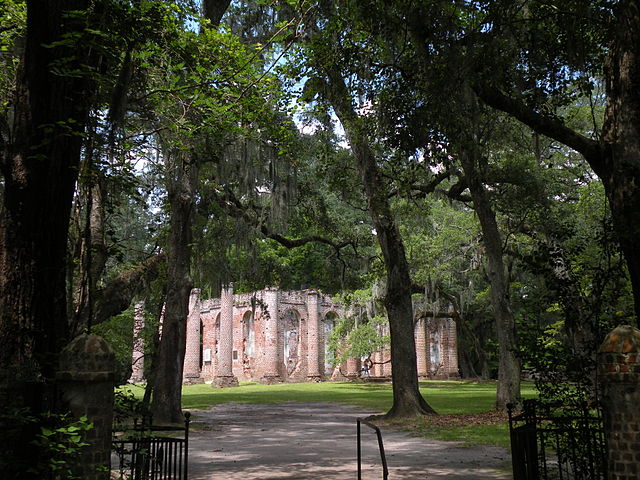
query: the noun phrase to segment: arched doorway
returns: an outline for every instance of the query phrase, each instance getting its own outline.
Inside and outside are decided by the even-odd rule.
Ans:
[[[243,372],[247,378],[252,378],[252,368],[254,367],[255,349],[255,319],[252,311],[248,311],[244,313],[242,320],[242,329],[243,333],[242,342],[243,349],[242,356],[242,360]]]
[[[331,375],[333,370],[334,354],[330,346],[331,335],[335,327],[335,322],[338,315],[334,312],[328,312],[323,319],[322,324],[323,346],[324,346],[323,351],[324,360],[323,364],[324,370],[324,375]]]
[[[442,363],[441,356],[441,334],[440,329],[438,323],[434,320],[433,325],[431,332],[430,341],[430,373],[433,375],[437,375]]]
[[[212,356],[212,362],[214,375],[217,375],[218,361],[218,357],[220,337],[220,313],[218,313],[215,320],[214,325],[214,332],[213,339],[214,337]]]
[[[301,321],[299,313],[296,310],[290,309],[284,312],[283,317],[283,358],[286,377],[291,376],[298,366],[300,361],[300,347]]]
[[[204,325],[202,321],[200,321],[200,325],[199,346],[199,365],[201,372],[204,365]]]

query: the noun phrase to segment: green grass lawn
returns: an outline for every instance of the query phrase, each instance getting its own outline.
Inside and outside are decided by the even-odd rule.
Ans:
[[[414,421],[393,424],[397,428],[410,429],[414,434],[436,439],[462,441],[466,444],[489,444],[509,447],[509,437],[506,416],[493,411],[496,388],[495,382],[457,381],[420,381],[420,390],[427,402],[441,415],[418,418]],[[335,382],[318,383],[292,383],[269,385],[254,383],[241,383],[240,387],[219,389],[204,384],[183,387],[183,406],[185,410],[206,408],[213,405],[232,402],[239,403],[278,403],[291,401],[308,402],[323,402],[348,404],[383,413],[391,408],[392,400],[391,384]],[[522,395],[530,398],[536,395],[533,384],[524,382],[522,388]],[[142,387],[132,387],[135,393],[141,395]]]

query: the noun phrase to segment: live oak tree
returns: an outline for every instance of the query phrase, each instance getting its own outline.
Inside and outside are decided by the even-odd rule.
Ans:
[[[80,0],[68,2],[26,2],[27,18],[25,38],[14,90],[6,103],[3,98],[0,149],[0,168],[4,181],[2,208],[0,215],[0,340],[3,346],[0,356],[0,395],[7,411],[14,415],[20,411],[37,414],[56,407],[52,390],[58,355],[68,338],[66,278],[67,235],[73,194],[77,178],[84,128],[93,97],[91,92],[98,59],[91,48],[95,43],[94,33],[99,27],[102,2],[92,3]],[[7,456],[15,455],[9,462],[18,468],[15,478],[30,478],[25,466],[37,460],[38,454],[30,447],[35,432],[33,428],[14,430],[8,428],[3,436],[2,457],[5,472]]]
[[[435,412],[419,393],[413,321],[413,308],[411,300],[411,282],[403,243],[386,195],[387,190],[384,184],[367,136],[363,134],[363,126],[354,110],[349,93],[341,76],[330,66],[325,73],[323,93],[334,109],[344,128],[366,193],[370,213],[383,256],[386,270],[386,291],[384,302],[389,320],[393,378],[393,404],[386,416],[393,418]]]
[[[333,109],[343,128],[352,153],[353,164],[359,175],[366,198],[369,212],[382,254],[386,271],[386,289],[384,303],[389,321],[393,377],[393,404],[386,416],[391,417],[411,416],[435,412],[419,392],[414,332],[411,281],[403,242],[388,200],[388,188],[383,179],[367,128],[365,118],[357,113],[352,92],[346,87],[344,66],[339,59],[343,52],[340,48],[338,35],[334,25],[321,34],[318,29],[310,24],[305,53],[313,80],[307,84],[312,96],[316,93]],[[321,12],[330,16],[333,10],[324,4]],[[335,45],[337,50],[332,50],[328,45]]]
[[[580,1],[570,6],[547,4],[543,2],[524,2],[522,6],[493,1],[485,12],[481,12],[482,24],[490,27],[475,34],[475,54],[481,54],[483,59],[476,57],[476,70],[471,72],[474,91],[487,104],[512,116],[536,131],[570,147],[581,154],[602,181],[607,195],[618,240],[624,253],[633,290],[636,318],[640,309],[640,256],[639,239],[640,192],[637,179],[640,174],[640,106],[639,88],[640,6],[636,0],[624,0],[613,4],[595,1]],[[592,90],[589,76],[601,76],[604,80],[606,105],[603,122],[594,122],[592,134],[586,135],[571,128],[561,109],[563,100],[575,89]],[[485,60],[490,57],[506,63],[493,68]]]
[[[344,3],[336,12],[334,22],[328,29],[348,23],[352,25],[348,32],[335,33],[334,43],[343,42],[342,48],[334,52],[323,74],[331,73],[331,81],[325,83],[324,91],[344,128],[356,158],[364,158],[359,149],[354,147],[353,138],[363,139],[372,130],[385,140],[378,140],[377,149],[386,144],[394,145],[408,157],[417,156],[416,151],[421,150],[428,156],[428,145],[440,145],[450,155],[441,155],[437,158],[427,158],[422,162],[444,162],[455,169],[451,157],[460,160],[462,172],[458,192],[470,187],[471,196],[482,226],[488,261],[487,273],[492,285],[492,302],[500,344],[500,360],[497,406],[503,410],[507,403],[519,400],[519,365],[516,355],[515,326],[509,303],[509,282],[503,262],[501,235],[480,172],[480,139],[466,134],[474,127],[463,117],[468,114],[458,91],[445,89],[446,93],[436,99],[437,87],[444,87],[445,79],[438,77],[444,68],[426,66],[415,60],[415,53],[422,54],[423,45],[415,45],[412,49],[403,44],[409,37],[400,25],[386,22],[385,5],[374,2],[368,5]],[[367,127],[351,110],[347,110],[348,100],[342,100],[347,91],[340,77],[356,78],[352,88],[368,101],[363,108],[371,111],[369,116],[381,123]],[[433,175],[432,183],[425,191],[433,191],[442,180],[451,174],[444,170],[437,175]],[[336,58],[344,58],[343,63],[353,65],[353,71],[338,70]],[[401,261],[386,259],[386,266],[400,269]],[[412,179],[410,184],[399,187],[408,190],[416,188]],[[379,182],[368,194],[373,190],[381,193],[383,184]],[[366,169],[378,168],[375,161],[369,161]],[[370,175],[375,179],[382,177],[379,173]],[[360,172],[365,170],[360,159]],[[376,217],[372,214],[377,231]],[[381,16],[374,10],[380,8]]]
[[[579,2],[566,7],[540,2],[511,3],[496,1],[480,7],[465,3],[454,7],[438,2],[431,5],[419,5],[395,11],[394,18],[408,18],[407,25],[417,46],[427,38],[436,39],[438,54],[456,53],[459,64],[466,64],[464,78],[481,100],[521,121],[538,132],[563,143],[581,153],[605,185],[621,245],[625,253],[632,282],[636,285],[638,264],[633,229],[637,195],[627,182],[636,175],[637,165],[632,152],[636,150],[634,136],[625,132],[637,130],[637,110],[633,83],[637,42],[638,5],[634,2],[621,2],[613,7],[599,2]],[[602,128],[595,117],[591,137],[571,129],[562,108],[580,92],[591,92],[590,76],[604,75],[607,80],[607,108]],[[429,21],[435,18],[449,18],[446,26]],[[461,86],[459,79],[451,83]]]
[[[277,85],[268,73],[262,70],[261,46],[247,46],[233,33],[216,30],[230,1],[205,1],[204,12],[207,21],[200,32],[179,32],[166,60],[158,66],[160,72],[169,65],[173,74],[167,78],[168,84],[157,86],[153,94],[158,100],[154,112],[160,156],[163,160],[162,174],[165,183],[170,225],[167,241],[167,272],[166,299],[159,350],[156,354],[151,382],[153,390],[151,406],[155,416],[161,421],[177,422],[181,419],[181,388],[189,294],[193,285],[191,276],[192,246],[196,238],[193,231],[196,203],[202,184],[211,183],[214,191],[223,191],[232,183],[245,180],[253,190],[259,188],[250,170],[229,153],[229,146],[241,141],[244,136],[255,137],[260,141],[278,144]],[[221,171],[234,172],[232,177],[220,176]],[[259,156],[249,161],[261,163],[264,159]],[[171,93],[168,101],[162,99],[165,92]],[[211,164],[214,168],[202,168]]]

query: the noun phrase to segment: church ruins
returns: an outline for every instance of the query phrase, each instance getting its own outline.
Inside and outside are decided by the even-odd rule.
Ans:
[[[341,306],[330,297],[315,290],[283,291],[273,286],[257,292],[234,294],[232,286],[222,289],[221,298],[201,300],[199,288],[191,291],[186,337],[186,349],[183,376],[184,384],[207,382],[221,387],[237,385],[238,381],[257,381],[265,383],[316,381],[345,378],[356,378],[362,374],[363,358],[349,358],[341,364],[335,366],[332,352],[329,347],[329,339],[337,318],[344,314]],[[444,379],[458,377],[457,338],[455,321],[451,316],[423,317],[416,318],[415,331],[418,374],[421,379],[433,378]],[[367,376],[382,378],[391,376],[390,352],[388,346],[380,351],[370,353],[372,364]],[[139,339],[134,342],[132,382],[143,382],[143,359],[141,352],[144,346]],[[142,328],[139,307],[134,328]]]

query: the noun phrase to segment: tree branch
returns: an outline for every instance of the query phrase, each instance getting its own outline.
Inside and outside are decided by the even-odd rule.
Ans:
[[[475,83],[472,87],[476,95],[486,104],[510,115],[539,133],[559,142],[582,154],[599,177],[604,169],[600,147],[598,142],[578,133],[565,125],[559,118],[539,113],[532,109],[522,101],[508,96],[496,89],[482,83]]]
[[[259,218],[251,215],[248,208],[228,189],[223,192],[219,190],[211,193],[213,200],[222,208],[228,211],[231,215],[244,221],[248,224],[259,229],[262,234],[266,237],[276,241],[287,248],[296,248],[312,242],[325,244],[333,248],[340,258],[340,251],[347,246],[352,246],[355,250],[357,245],[352,241],[336,242],[328,238],[316,235],[311,235],[299,238],[289,238],[272,231],[265,223],[261,222]]]
[[[106,287],[100,292],[98,300],[96,303],[96,313],[93,321],[93,325],[101,323],[116,315],[121,313],[128,308],[134,296],[140,292],[142,288],[157,277],[159,273],[159,268],[162,263],[166,261],[166,257],[164,253],[159,253],[150,257],[139,265],[122,273],[108,283]]]

